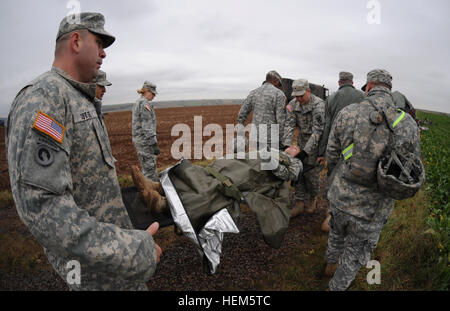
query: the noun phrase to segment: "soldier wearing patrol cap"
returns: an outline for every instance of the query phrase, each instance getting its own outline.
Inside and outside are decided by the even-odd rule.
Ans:
[[[63,18],[58,32],[53,67],[23,87],[14,100],[9,114],[6,138],[6,146],[12,191],[18,213],[33,235],[43,247],[50,263],[72,290],[147,290],[146,283],[154,274],[161,250],[152,237],[159,227],[155,223],[146,231],[134,230],[123,203],[110,144],[95,98],[96,84],[92,83],[106,55],[104,49],[112,44],[115,38],[104,30],[104,16],[98,13],[82,13]],[[74,261],[79,263],[80,278],[70,279]]]
[[[157,94],[156,85],[148,81],[145,81],[142,88],[137,91],[141,96],[134,105],[132,113],[132,140],[136,150],[142,169],[144,176],[154,181],[158,181],[159,180],[156,162],[157,156],[160,152],[157,139],[157,128],[156,115],[153,106],[151,102]]]
[[[106,86],[110,86],[113,84],[107,80],[105,71],[99,70],[99,72],[97,76],[94,80],[93,83],[97,84],[96,85],[96,98],[101,101],[102,100],[104,95],[106,92]]]
[[[339,73],[339,79],[338,83],[339,87],[338,91],[329,96],[326,101],[326,123],[322,137],[320,142],[319,153],[319,157],[325,157],[326,147],[327,143],[331,126],[338,112],[343,108],[353,103],[357,103],[361,102],[365,98],[365,94],[359,90],[356,90],[353,84],[353,73],[343,71]]]
[[[330,132],[327,149],[328,166],[332,173],[328,197],[331,205],[330,210],[331,217],[330,222],[331,229],[329,233],[326,255],[327,265],[325,274],[332,277],[329,286],[329,290],[346,290],[354,279],[361,266],[365,266],[370,259],[371,254],[377,245],[382,228],[386,224],[394,206],[394,199],[382,192],[377,181],[377,167],[387,150],[390,150],[391,131],[395,130],[395,138],[397,142],[404,141],[399,150],[411,153],[420,159],[420,146],[418,128],[411,116],[404,113],[397,113],[391,94],[392,82],[392,75],[385,70],[377,69],[369,72],[367,76],[367,84],[362,88],[366,93],[367,97],[359,104],[352,104],[342,109],[337,115]]]
[[[252,123],[257,131],[258,148],[265,148],[270,149],[272,143],[271,136],[272,130],[275,134],[276,130],[272,125],[278,125],[278,143],[275,147],[278,149],[283,137],[284,124],[286,115],[285,111],[286,97],[281,89],[282,87],[282,77],[275,71],[271,71],[266,74],[266,79],[260,87],[251,91],[247,98],[243,102],[238,115],[238,124],[244,125],[250,113],[253,111]],[[268,127],[265,136],[262,128],[260,132],[260,125],[264,125]]]
[[[303,163],[312,166],[316,166],[313,169],[301,176],[295,186],[295,194],[296,204],[292,211],[293,217],[305,211],[309,214],[314,213],[320,188],[320,183],[319,175],[322,168],[316,161],[318,156],[319,143],[325,124],[325,104],[322,100],[311,93],[308,80],[304,79],[298,79],[293,82],[292,89],[292,96],[295,98],[287,105],[284,146],[289,146],[293,144],[294,132],[296,127],[299,127],[299,134],[296,142],[301,149],[301,152],[299,156]]]
[[[357,91],[353,85],[353,73],[343,71],[339,73],[339,79],[338,83],[339,87],[338,91],[328,97],[325,103],[325,116],[326,120],[323,134],[319,144],[319,155],[318,162],[324,165],[325,159],[325,153],[331,127],[338,112],[347,106],[353,103],[360,103],[366,95],[358,89]],[[329,232],[330,228],[328,223],[331,216],[327,212],[327,216],[321,227],[322,231]],[[328,170],[328,176],[330,176],[332,170]]]

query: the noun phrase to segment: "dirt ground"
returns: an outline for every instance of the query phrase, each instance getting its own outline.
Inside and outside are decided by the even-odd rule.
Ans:
[[[0,191],[9,190],[10,190],[10,185],[8,169],[6,157],[5,137],[6,131],[5,132],[5,127],[0,127]]]
[[[259,290],[260,283],[268,279],[277,279],[277,266],[288,264],[294,248],[298,250],[299,244],[302,250],[309,252],[317,247],[317,243],[327,237],[319,229],[325,213],[323,202],[320,200],[320,209],[313,215],[303,215],[292,220],[282,246],[279,250],[272,249],[264,243],[255,215],[247,210],[242,214],[239,226],[240,233],[225,235],[223,247],[222,261],[216,274],[210,277],[203,272],[202,261],[193,245],[183,237],[176,237],[172,231],[172,227],[161,229],[155,238],[164,251],[154,277],[148,284],[150,290]],[[185,123],[193,130],[194,116],[203,116],[203,127],[207,124],[219,124],[224,128],[226,124],[235,124],[240,106],[205,106],[196,107],[156,109],[158,139],[161,153],[158,157],[158,166],[162,167],[174,164],[179,161],[171,158],[170,145],[181,136],[171,137],[171,128],[178,123]],[[33,241],[36,255],[27,264],[32,263],[33,269],[23,269],[15,263],[14,268],[4,270],[0,269],[0,290],[67,290],[61,278],[52,270],[38,244]],[[118,175],[131,175],[131,166],[139,163],[131,138],[131,112],[114,112],[106,115],[105,119],[112,147],[114,157],[118,160],[116,167]],[[10,206],[0,206],[0,233],[10,237],[12,245],[17,244],[14,240],[21,239],[25,241],[35,240],[21,222],[14,207]],[[5,129],[0,127],[0,192],[10,189],[4,142]],[[266,284],[262,289],[283,290],[285,285],[274,283],[269,289]],[[16,252],[15,248],[3,246],[2,252]],[[319,284],[313,285],[325,289],[327,284],[318,278]],[[25,257],[29,250],[27,245],[21,250]],[[204,144],[211,137],[203,137]],[[21,256],[5,256],[13,258]],[[324,185],[322,179],[322,190]]]

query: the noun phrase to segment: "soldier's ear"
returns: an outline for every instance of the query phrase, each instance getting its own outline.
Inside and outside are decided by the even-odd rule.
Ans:
[[[70,44],[71,48],[74,52],[78,54],[80,52],[83,42],[82,36],[80,32],[74,31],[70,36]]]

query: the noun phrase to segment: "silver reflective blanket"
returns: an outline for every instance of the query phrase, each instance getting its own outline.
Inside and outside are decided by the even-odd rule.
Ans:
[[[217,271],[217,268],[220,263],[221,249],[224,233],[240,233],[227,209],[223,209],[213,215],[197,235],[190,221],[176,190],[171,181],[169,175],[170,170],[176,167],[178,164],[167,169],[161,173],[160,181],[166,196],[174,222],[183,232],[197,247],[200,255],[206,257],[208,273],[213,274]]]

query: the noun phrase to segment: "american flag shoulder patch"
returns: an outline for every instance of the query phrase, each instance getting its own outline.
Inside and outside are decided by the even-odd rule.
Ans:
[[[33,128],[49,136],[58,142],[63,144],[64,135],[65,131],[65,127],[52,118],[46,114],[39,110],[38,114],[33,125]]]

